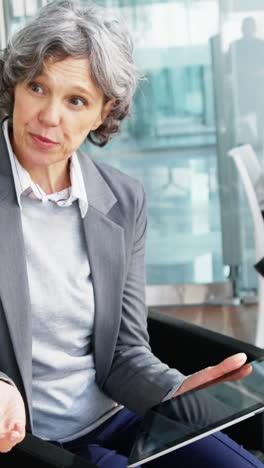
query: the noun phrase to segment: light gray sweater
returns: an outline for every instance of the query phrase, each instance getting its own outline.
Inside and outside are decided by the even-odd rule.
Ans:
[[[92,344],[92,337],[94,321],[94,299],[90,268],[83,234],[81,217],[77,200],[69,207],[61,207],[52,201],[42,202],[22,195],[22,221],[26,253],[32,312],[33,341],[32,346],[33,372],[32,378],[33,408],[33,423],[34,433],[42,438],[64,442],[83,435],[98,426],[120,408],[117,404],[100,391],[96,383]]]

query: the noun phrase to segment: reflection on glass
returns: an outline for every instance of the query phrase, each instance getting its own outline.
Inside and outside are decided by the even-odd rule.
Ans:
[[[262,0],[246,0],[242,3],[237,0],[231,3],[227,0],[222,0],[221,5],[220,50],[214,59],[218,64],[218,71],[223,85],[218,90],[218,102],[217,114],[221,116],[221,120],[218,124],[218,133],[219,147],[223,149],[219,159],[220,171],[224,175],[220,181],[220,192],[225,192],[221,198],[222,219],[226,222],[225,231],[232,223],[226,214],[235,197],[236,201],[237,231],[231,227],[227,241],[223,235],[223,253],[228,252],[228,244],[233,245],[236,241],[236,246],[240,245],[237,258],[233,259],[233,265],[237,265],[239,293],[243,296],[257,295],[257,276],[254,269],[255,259],[254,227],[245,192],[238,173],[231,170],[236,167],[228,168],[232,164],[227,162],[226,154],[233,147],[243,144],[251,144],[257,156],[260,166],[263,167],[264,133],[264,89],[263,85],[264,69],[264,9]],[[264,190],[259,183],[258,188],[259,194]],[[227,171],[231,175],[227,181],[226,175]],[[229,189],[230,195],[226,194]]]
[[[263,78],[264,76],[264,39],[257,37],[257,20],[252,16],[245,16],[241,22],[241,37],[231,42],[226,55],[228,76],[230,76],[231,92],[236,102],[237,121],[236,124],[236,139],[238,143],[248,143],[257,144],[262,143],[263,138],[264,96]]]
[[[86,145],[85,150],[93,156],[103,159],[133,176],[142,180],[147,191],[149,220],[147,244],[147,279],[149,284],[176,283],[202,283],[226,280],[222,259],[216,157],[212,75],[209,38],[216,33],[218,25],[218,6],[216,0],[189,1],[177,0],[119,1],[99,2],[119,9],[130,23],[135,41],[135,54],[138,65],[145,77],[136,93],[133,116],[125,125],[120,136],[101,152]],[[206,20],[210,14],[211,22]]]

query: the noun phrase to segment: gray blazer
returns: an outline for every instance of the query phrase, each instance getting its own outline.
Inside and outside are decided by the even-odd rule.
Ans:
[[[95,296],[95,323],[93,340],[97,382],[100,388],[113,399],[139,414],[143,414],[147,408],[160,402],[174,385],[182,382],[183,377],[178,371],[170,369],[152,354],[148,342],[148,336],[146,328],[146,308],[144,302],[144,247],[146,228],[146,208],[144,191],[141,184],[107,165],[94,163],[84,154],[78,152],[89,202],[89,208],[83,222]],[[32,368],[32,346],[30,301],[24,244],[20,211],[16,196],[10,162],[3,134],[1,129],[0,134],[0,335],[0,378],[10,379],[19,389],[26,405],[27,429],[31,431],[31,390]]]

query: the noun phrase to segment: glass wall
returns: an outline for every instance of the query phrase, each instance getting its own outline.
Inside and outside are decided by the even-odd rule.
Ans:
[[[6,33],[8,37],[13,34],[16,30],[24,25],[26,21],[27,21],[36,14],[38,9],[47,2],[43,2],[43,0],[4,0],[3,5],[5,17],[5,25]]]
[[[214,104],[210,42],[210,38],[217,33],[219,20],[218,5],[215,0],[149,1],[112,1],[99,2],[117,8],[129,21],[134,37],[136,48],[135,52],[137,63],[145,78],[141,82],[135,98],[134,115],[123,129],[123,133],[105,149],[98,151],[90,147],[85,149],[93,156],[101,158],[143,181],[148,196],[149,224],[147,247],[147,278],[149,284],[206,283],[226,280],[226,270],[222,262],[221,228],[218,191]]]
[[[224,261],[237,267],[237,280],[239,295],[251,295],[256,293],[257,277],[254,268],[256,261],[254,234],[254,226],[245,191],[233,162],[227,155],[228,150],[233,147],[246,144],[251,145],[258,159],[261,168],[263,165],[263,121],[264,89],[263,85],[264,67],[264,6],[262,0],[221,0],[219,4],[220,10],[220,18],[219,33],[213,40],[212,46],[213,58],[213,78],[217,109],[216,128],[217,134],[218,177],[222,224],[223,254]],[[264,209],[263,184],[262,174],[256,182],[260,207]]]
[[[147,242],[147,280],[149,285],[164,284],[206,283],[227,282],[235,278],[238,294],[254,294],[256,287],[256,275],[253,268],[255,252],[251,217],[238,175],[226,151],[233,146],[246,142],[252,144],[258,155],[259,159],[263,159],[263,102],[264,96],[262,87],[264,30],[264,6],[261,0],[94,0],[99,4],[113,8],[123,15],[130,26],[135,42],[135,58],[144,78],[140,82],[135,98],[133,116],[124,123],[121,134],[101,150],[86,143],[83,149],[92,157],[109,163],[143,182],[147,193],[149,222]],[[31,17],[46,0],[2,0],[4,8],[5,26],[7,37]]]

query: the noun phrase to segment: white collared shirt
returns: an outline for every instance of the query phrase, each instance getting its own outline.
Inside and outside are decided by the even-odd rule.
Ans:
[[[88,201],[81,170],[77,154],[74,152],[71,157],[70,162],[70,174],[71,186],[61,191],[50,194],[47,195],[41,188],[41,187],[32,180],[29,173],[21,165],[13,151],[8,132],[8,120],[6,119],[3,123],[3,129],[13,174],[15,187],[18,203],[22,210],[22,207],[20,198],[22,194],[34,199],[38,199],[44,203],[49,200],[53,201],[63,208],[69,206],[76,200],[78,200],[82,218],[86,215],[88,208]]]

